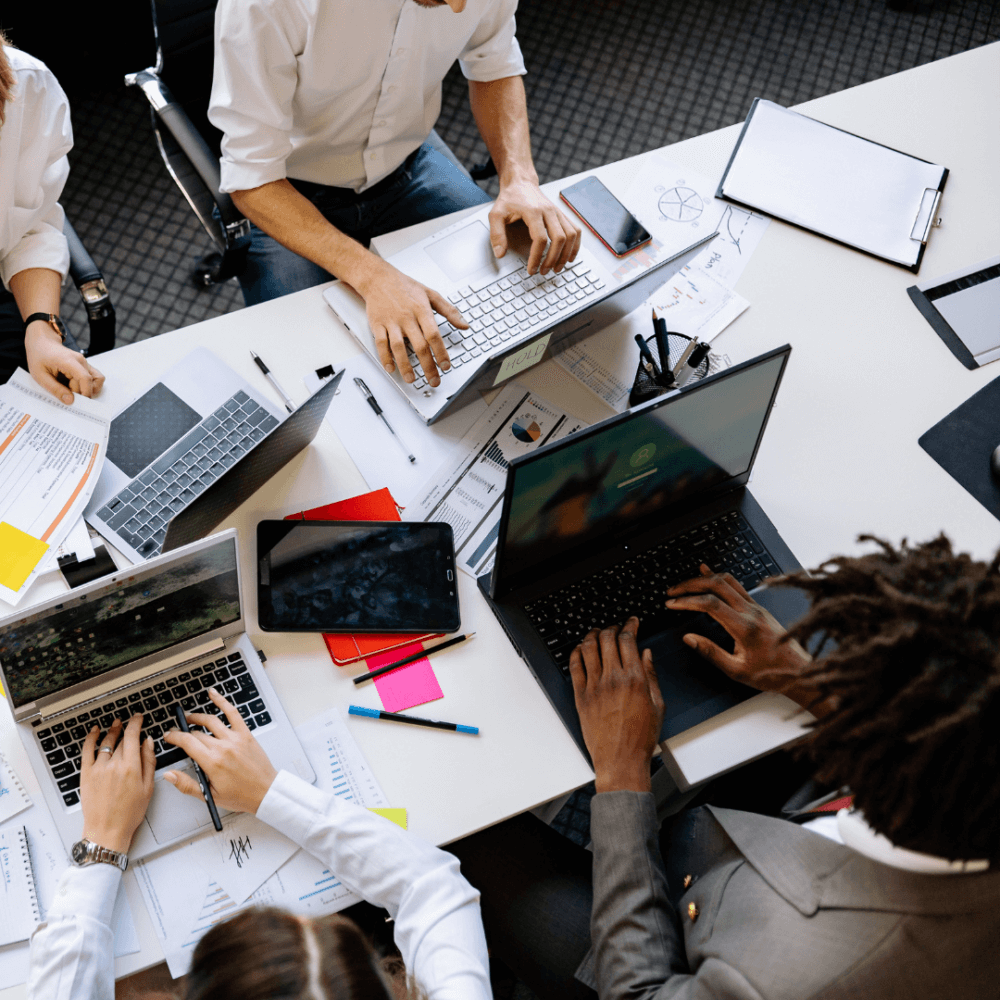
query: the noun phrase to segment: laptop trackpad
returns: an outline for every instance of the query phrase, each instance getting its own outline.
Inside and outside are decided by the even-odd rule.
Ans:
[[[191,834],[206,826],[211,826],[211,821],[206,804],[203,799],[183,794],[161,778],[157,778],[154,793],[146,815],[146,820],[158,844],[167,844],[185,835]],[[190,768],[171,768],[193,778],[194,775]]]
[[[651,648],[665,707],[665,712],[660,741],[681,733],[757,694],[756,690],[732,680],[699,654],[683,643],[682,635],[692,632],[706,636],[726,651],[732,651],[733,641],[724,630],[706,615],[697,615],[686,627],[659,633],[648,638],[640,637],[640,649]]]

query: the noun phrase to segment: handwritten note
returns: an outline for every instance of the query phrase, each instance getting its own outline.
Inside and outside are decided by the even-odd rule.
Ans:
[[[0,824],[31,806],[31,800],[13,769],[1,753],[0,756]]]
[[[536,340],[504,359],[493,386],[495,386],[521,372],[539,363],[542,359],[551,337],[551,333]]]
[[[241,903],[249,897],[281,867],[298,849],[296,844],[250,814],[233,814],[224,820],[224,829],[206,839],[207,848],[199,854],[198,861],[235,902]]]
[[[396,669],[375,679],[374,683],[386,711],[395,712],[402,711],[443,697],[443,692],[428,658],[424,657],[408,665]],[[423,644],[415,643],[407,646],[373,656],[366,660],[367,669],[372,670],[421,650]]]

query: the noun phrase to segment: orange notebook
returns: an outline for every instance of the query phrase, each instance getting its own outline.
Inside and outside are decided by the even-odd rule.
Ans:
[[[311,520],[382,521],[400,521],[398,508],[388,489],[384,488],[360,496],[289,515],[284,519]],[[381,652],[392,650],[412,643],[439,637],[443,634],[426,634],[418,635],[410,633],[390,634],[324,634],[324,639],[332,659],[339,666],[347,665]]]

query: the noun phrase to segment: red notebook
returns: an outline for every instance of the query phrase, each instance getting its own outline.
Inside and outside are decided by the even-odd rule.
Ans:
[[[284,519],[313,520],[376,521],[400,521],[398,508],[388,489],[384,488],[360,496],[289,515]],[[332,659],[339,666],[347,665],[381,652],[392,650],[412,643],[439,637],[443,634],[419,634],[407,633],[391,634],[324,634],[324,639]]]

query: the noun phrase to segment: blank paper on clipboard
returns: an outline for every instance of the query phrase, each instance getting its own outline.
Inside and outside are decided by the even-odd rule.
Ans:
[[[764,100],[755,99],[717,194],[913,270],[918,268],[948,169],[843,131]]]

